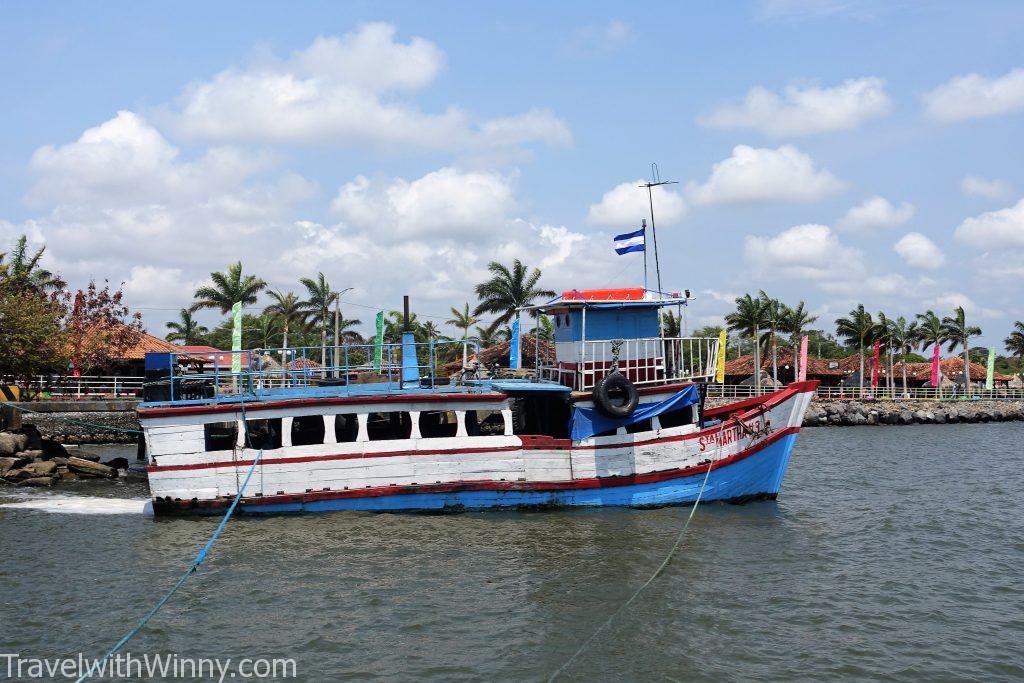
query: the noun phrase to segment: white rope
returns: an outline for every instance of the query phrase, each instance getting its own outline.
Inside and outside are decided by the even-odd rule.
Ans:
[[[689,514],[677,538],[663,561],[648,579],[617,609],[586,639],[572,656],[546,680],[551,683],[566,669],[574,662],[577,658],[605,628],[639,596],[666,568],[679,547],[689,525],[693,518],[704,491],[715,460],[709,462],[703,482]],[[720,451],[721,446],[719,442],[716,454]]]

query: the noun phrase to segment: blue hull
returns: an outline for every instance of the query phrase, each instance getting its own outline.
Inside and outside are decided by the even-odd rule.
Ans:
[[[342,510],[361,511],[432,511],[500,508],[593,506],[646,507],[688,504],[696,500],[705,476],[702,474],[652,483],[595,488],[543,491],[484,490],[437,493],[414,493],[367,497],[336,498],[293,503],[261,504],[247,501],[240,507],[243,513],[286,513]],[[760,498],[774,498],[778,492],[798,434],[788,434],[742,460],[711,471],[701,500],[744,500]]]

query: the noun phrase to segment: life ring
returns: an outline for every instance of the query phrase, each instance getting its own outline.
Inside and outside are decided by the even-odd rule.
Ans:
[[[592,395],[595,406],[604,414],[613,418],[627,418],[635,411],[639,402],[639,394],[634,384],[627,378],[619,372],[613,372],[600,380],[593,389]]]

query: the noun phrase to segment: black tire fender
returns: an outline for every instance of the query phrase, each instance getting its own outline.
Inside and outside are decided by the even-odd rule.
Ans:
[[[639,394],[634,384],[626,377],[618,372],[614,372],[601,379],[594,387],[592,393],[593,401],[598,410],[611,418],[625,418],[630,416],[638,406],[639,400]],[[614,397],[613,393],[620,393],[625,396],[625,401]]]

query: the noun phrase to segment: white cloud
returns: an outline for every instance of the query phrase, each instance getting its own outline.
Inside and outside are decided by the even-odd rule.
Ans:
[[[1024,248],[1024,198],[1013,206],[995,211],[988,212],[965,220],[955,229],[955,237],[980,249]]]
[[[1008,197],[1012,194],[1012,189],[1006,181],[995,179],[990,180],[976,176],[967,176],[962,179],[960,186],[961,190],[964,195],[982,197],[990,199],[1004,199]]]
[[[907,222],[913,217],[915,210],[914,206],[904,201],[898,208],[888,200],[879,196],[873,196],[856,206],[851,208],[837,223],[837,227],[842,230],[867,232],[877,228],[890,228],[899,226]]]
[[[949,123],[1004,114],[1024,109],[1024,68],[1017,68],[999,77],[989,77],[974,73],[956,77],[922,96],[926,112],[930,117],[941,122]]]
[[[885,115],[890,109],[890,100],[884,89],[884,81],[876,76],[847,80],[837,86],[826,88],[814,86],[802,87],[791,85],[784,89],[782,96],[762,86],[752,88],[742,103],[722,105],[697,120],[700,124],[708,127],[726,129],[753,129],[773,136],[786,137],[800,136],[855,128],[867,120]]]
[[[966,316],[977,316],[989,319],[997,319],[1005,316],[1004,312],[997,309],[986,308],[978,305],[968,296],[960,292],[945,292],[925,302],[927,306],[936,308],[941,318],[941,311],[950,310],[960,307],[964,308]]]
[[[400,178],[375,184],[362,175],[342,186],[332,203],[332,210],[346,224],[362,230],[375,230],[380,239],[388,241],[429,236],[478,242],[489,238],[489,233],[499,228],[514,205],[512,180],[497,173],[479,172],[464,172],[445,167],[410,182]]]
[[[862,255],[858,250],[843,245],[834,231],[827,226],[818,224],[806,224],[792,227],[772,237],[746,236],[744,244],[744,255],[747,263],[759,272],[779,275],[786,278],[821,280],[837,277],[853,271],[861,272],[863,266]]]
[[[570,56],[582,58],[605,56],[615,53],[633,41],[634,35],[632,28],[628,23],[618,20],[611,20],[607,24],[583,26],[573,30],[563,47],[563,51]]]
[[[639,179],[619,184],[604,194],[600,202],[590,205],[587,218],[590,223],[623,229],[630,228],[639,228],[641,220],[649,217],[649,201],[647,190],[639,186],[646,181]],[[679,194],[663,186],[652,187],[656,223],[668,225],[676,223],[684,216],[686,209],[685,203]]]
[[[843,190],[846,185],[827,170],[817,168],[811,157],[792,146],[785,145],[776,149],[760,148],[739,145],[734,148],[730,157],[715,164],[707,181],[701,185],[691,181],[686,188],[687,197],[695,204],[720,204],[766,202],[810,203]]]
[[[545,109],[533,108],[521,114],[475,122],[469,114],[453,105],[438,113],[424,113],[410,100],[413,94],[431,84],[445,65],[445,55],[436,45],[418,37],[406,43],[395,42],[395,27],[382,23],[369,23],[341,37],[321,37],[286,60],[273,60],[246,68],[232,68],[187,88],[180,98],[180,111],[171,116],[181,134],[202,139],[314,144],[363,142],[382,145],[465,151],[515,146],[537,142],[555,145],[570,145],[572,136],[566,123]]]
[[[916,268],[935,269],[942,267],[945,263],[945,256],[936,244],[923,234],[916,232],[912,232],[907,234],[894,244],[894,251],[909,265]]]

